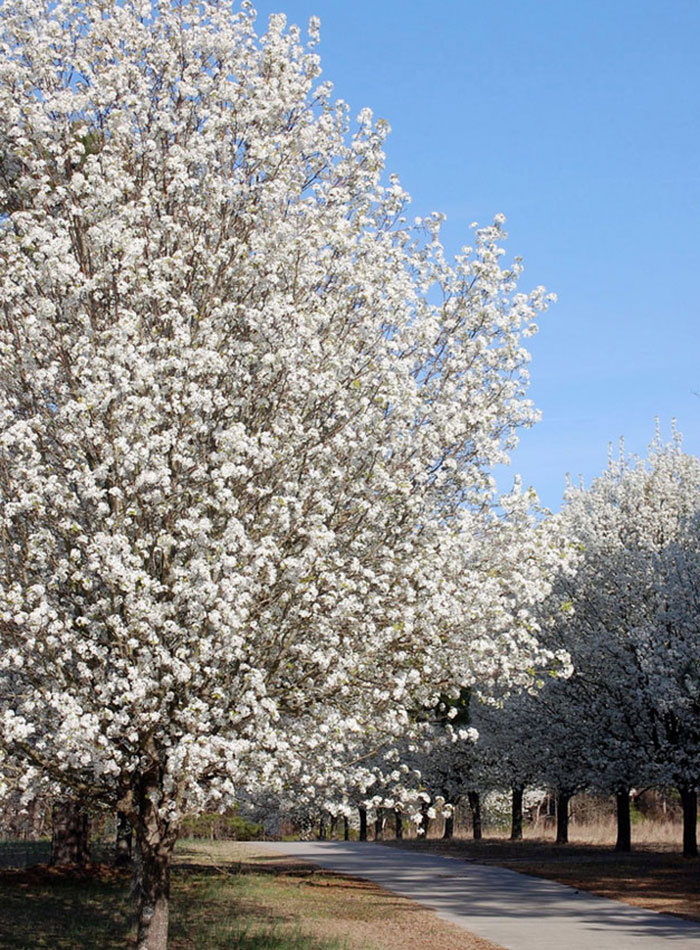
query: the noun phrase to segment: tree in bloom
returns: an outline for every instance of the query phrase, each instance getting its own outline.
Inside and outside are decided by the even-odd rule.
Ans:
[[[541,620],[549,621],[544,608],[552,609],[557,599],[552,587],[553,578],[572,575],[576,559],[570,544],[553,519],[536,520],[537,499],[533,491],[524,494],[518,490],[500,499],[501,513],[482,518],[478,541],[472,542],[469,563],[461,568],[464,587],[479,592],[480,598],[471,597],[472,611],[467,606],[464,618],[472,630],[488,629],[490,642],[484,644],[483,673],[478,682],[471,682],[454,698],[442,697],[437,707],[421,717],[423,729],[410,738],[414,750],[401,758],[411,763],[420,775],[420,789],[432,798],[440,798],[453,805],[484,785],[524,787],[541,764],[541,747],[533,751],[524,716],[528,695],[522,696],[521,690],[540,692],[545,680],[532,669],[501,669],[517,631],[532,638],[532,646],[542,638]],[[568,655],[562,648],[543,653],[554,683],[565,679],[571,673]],[[450,837],[453,825],[448,814],[445,832]]]
[[[30,794],[48,780],[70,795],[119,809],[133,825],[142,861],[138,943],[142,950],[166,946],[169,861],[182,815],[232,803],[238,791],[313,784],[319,748],[333,757],[322,770],[347,762],[369,723],[376,734],[399,735],[415,710],[484,677],[521,682],[542,656],[524,612],[490,631],[487,584],[468,566],[493,491],[489,468],[507,457],[518,427],[533,422],[522,336],[532,332],[546,295],[515,292],[520,265],[501,267],[502,218],[475,233],[475,244],[448,263],[439,240],[440,216],[405,222],[406,194],[383,166],[384,125],[362,111],[355,124],[319,77],[315,20],[306,46],[278,14],[258,38],[251,4],[191,3],[5,0],[0,18],[0,743],[18,785]]]
[[[575,672],[569,681],[546,688],[539,699],[549,715],[541,721],[543,732],[565,727],[560,743],[568,759],[584,769],[590,785],[616,794],[618,810],[618,849],[630,848],[629,791],[635,785],[654,783],[676,785],[684,802],[684,853],[696,854],[697,788],[700,777],[700,749],[697,603],[698,589],[698,520],[700,509],[700,460],[683,452],[678,436],[665,446],[657,436],[645,460],[611,459],[608,469],[587,489],[570,487],[559,520],[563,531],[582,548],[578,571],[554,584],[558,603],[566,602],[571,610],[560,612],[544,642],[569,650]]]
[[[472,658],[454,655],[453,661],[466,675],[468,684],[454,694],[430,698],[431,707],[414,707],[399,730],[388,730],[379,717],[369,716],[352,739],[347,735],[340,753],[336,732],[323,728],[312,735],[304,772],[290,776],[279,799],[267,788],[262,812],[251,802],[254,817],[264,819],[271,814],[355,814],[358,808],[393,816],[399,829],[406,815],[420,825],[423,812],[439,800],[452,806],[484,783],[487,772],[492,783],[495,771],[503,783],[503,764],[516,750],[498,749],[498,766],[485,767],[482,745],[470,723],[470,714],[478,714],[484,700],[498,699],[534,685],[542,686],[542,671],[521,662],[529,654],[550,673],[569,675],[570,667],[566,651],[539,648],[541,610],[546,596],[548,608],[553,604],[552,578],[573,571],[572,547],[550,520],[536,522],[537,499],[532,491],[523,493],[516,484],[514,491],[499,498],[498,510],[481,511],[463,540],[457,582],[460,587],[460,621],[474,636],[457,635],[452,642],[457,651],[468,651]],[[528,741],[518,733],[517,754],[522,755]],[[453,824],[447,811],[446,826],[448,835]],[[504,742],[513,747],[513,732]],[[493,739],[488,728],[487,745]]]

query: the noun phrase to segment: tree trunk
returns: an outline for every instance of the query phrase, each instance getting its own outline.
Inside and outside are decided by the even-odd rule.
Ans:
[[[514,785],[512,788],[511,828],[510,840],[517,841],[522,840],[523,836],[523,799],[524,789],[522,785]]]
[[[383,840],[384,812],[384,808],[377,808],[375,820],[375,829],[374,840],[379,841]]]
[[[350,836],[349,820],[347,816],[343,816],[344,840],[347,841],[349,840]]]
[[[616,851],[625,852],[631,852],[631,820],[629,788],[616,793],[616,804],[617,838],[615,848]]]
[[[468,801],[471,813],[472,821],[472,835],[474,840],[480,840],[482,837],[482,827],[481,812],[480,793],[476,791],[468,791]]]
[[[167,950],[171,856],[177,837],[177,828],[159,814],[159,806],[162,800],[162,794],[155,771],[143,777],[137,792],[135,826],[138,857],[135,885],[138,899],[138,923],[137,950]]]
[[[50,863],[55,866],[83,866],[90,861],[89,845],[89,823],[87,810],[79,800],[73,799],[66,799],[54,803],[52,810],[52,839]]]
[[[568,843],[569,813],[569,803],[571,796],[570,792],[566,790],[559,790],[557,793],[557,828],[556,843],[561,844]]]
[[[140,832],[136,837],[139,851],[137,888],[138,910],[138,925],[137,950],[167,950],[170,885],[170,852],[144,843]]]
[[[698,857],[697,832],[697,820],[698,802],[697,789],[686,787],[679,787],[679,791],[681,798],[683,813],[683,855],[687,857]]]
[[[444,831],[443,835],[443,839],[452,839],[454,832],[454,814],[452,813],[445,817]]]
[[[326,824],[326,817],[325,813],[322,813],[319,820],[318,840],[325,841],[327,837]]]
[[[430,807],[428,802],[422,801],[420,810],[421,812],[421,819],[419,827],[419,835],[427,840],[430,825],[429,808]]]
[[[115,857],[114,862],[116,866],[124,866],[130,864],[132,859],[132,828],[126,815],[122,811],[117,811],[117,824],[115,848]]]
[[[367,841],[367,809],[363,806],[359,806],[358,808],[360,820],[359,837],[359,841]]]
[[[398,809],[394,809],[395,825],[395,836],[397,840],[403,840],[403,817],[402,812]]]

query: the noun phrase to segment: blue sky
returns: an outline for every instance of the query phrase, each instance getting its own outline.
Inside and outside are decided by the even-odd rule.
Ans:
[[[571,0],[434,0],[431,4],[409,0],[266,0],[256,3],[262,29],[270,12],[281,12],[304,27],[313,13],[321,17],[321,55],[324,74],[355,114],[366,105],[393,126],[387,145],[387,163],[413,197],[411,213],[445,212],[448,220],[442,236],[452,253],[469,240],[469,222],[487,223],[499,211],[508,216],[508,252],[524,258],[523,290],[542,283],[559,297],[532,343],[531,394],[544,419],[524,434],[509,470],[499,474],[499,484],[507,489],[517,471],[551,509],[559,508],[567,471],[588,481],[606,466],[609,443],[624,437],[627,450],[644,455],[658,419],[667,437],[674,417],[688,453],[700,454],[700,326],[696,283],[700,267],[700,5],[699,0],[611,0],[582,3]]]

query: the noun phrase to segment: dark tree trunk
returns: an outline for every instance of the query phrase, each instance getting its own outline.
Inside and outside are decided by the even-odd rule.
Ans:
[[[160,815],[158,809],[162,796],[157,773],[154,769],[152,773],[144,775],[136,794],[134,817],[137,849],[137,861],[135,865],[135,888],[138,899],[138,923],[137,950],[167,950],[171,857],[177,837],[177,828]]]
[[[138,927],[137,950],[167,950],[170,885],[170,851],[143,841],[147,834],[146,829],[139,829],[137,835],[138,858],[137,865],[138,871],[136,884],[138,903]]]
[[[480,793],[476,791],[468,791],[468,801],[471,813],[472,821],[472,835],[474,840],[480,840],[482,836],[481,804],[480,799]]]
[[[679,787],[683,813],[683,855],[687,857],[698,857],[697,832],[697,822],[698,802],[697,789],[686,787]]]
[[[452,813],[445,817],[445,821],[443,837],[445,839],[452,839],[454,832],[454,814]]]
[[[359,841],[367,841],[367,809],[363,806],[359,806],[358,808],[360,820],[359,837]]]
[[[330,817],[329,830],[329,836],[331,840],[335,840],[337,836],[338,817],[333,815]]]
[[[512,788],[511,828],[510,840],[516,841],[522,840],[523,836],[523,801],[524,789],[522,785],[514,785]]]
[[[403,817],[402,812],[398,809],[394,809],[395,825],[395,836],[397,840],[403,840]]]
[[[326,825],[326,817],[325,813],[322,813],[319,820],[318,840],[326,840],[327,836]]]
[[[419,827],[420,836],[427,840],[430,826],[429,807],[429,802],[421,801],[421,819]]]
[[[89,823],[87,810],[79,800],[71,799],[66,799],[54,803],[52,811],[52,839],[50,863],[55,866],[83,866],[90,861],[89,847]]]
[[[117,824],[115,848],[115,865],[120,866],[124,866],[130,864],[132,859],[132,828],[126,815],[122,811],[117,811]]]
[[[568,843],[569,815],[569,802],[572,794],[566,790],[559,790],[557,793],[557,825],[556,844],[563,844]]]
[[[384,814],[384,808],[377,808],[374,826],[374,840],[377,841],[383,840]]]
[[[350,837],[350,833],[349,820],[347,816],[343,816],[344,840],[348,841]]]
[[[615,848],[616,851],[625,852],[631,852],[631,818],[629,789],[616,792],[616,799],[617,838]]]

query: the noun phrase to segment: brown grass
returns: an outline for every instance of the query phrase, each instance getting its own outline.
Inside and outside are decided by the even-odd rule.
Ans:
[[[440,919],[431,911],[421,908],[410,900],[388,892],[369,882],[318,869],[292,858],[274,857],[250,843],[186,841],[179,845],[177,859],[181,863],[193,861],[199,866],[229,867],[254,879],[262,876],[267,882],[263,893],[249,892],[250,896],[280,919],[295,923],[305,932],[320,938],[337,940],[348,950],[500,950],[493,943],[470,934]]]
[[[680,851],[682,847],[682,823],[675,821],[663,821],[640,818],[633,823],[632,832],[634,846],[649,850],[659,850]],[[616,822],[614,816],[611,815],[583,823],[571,822],[569,830],[570,842],[589,845],[614,846],[616,838]],[[542,828],[525,829],[525,836],[538,840],[555,840],[555,829],[553,823],[549,829]]]

